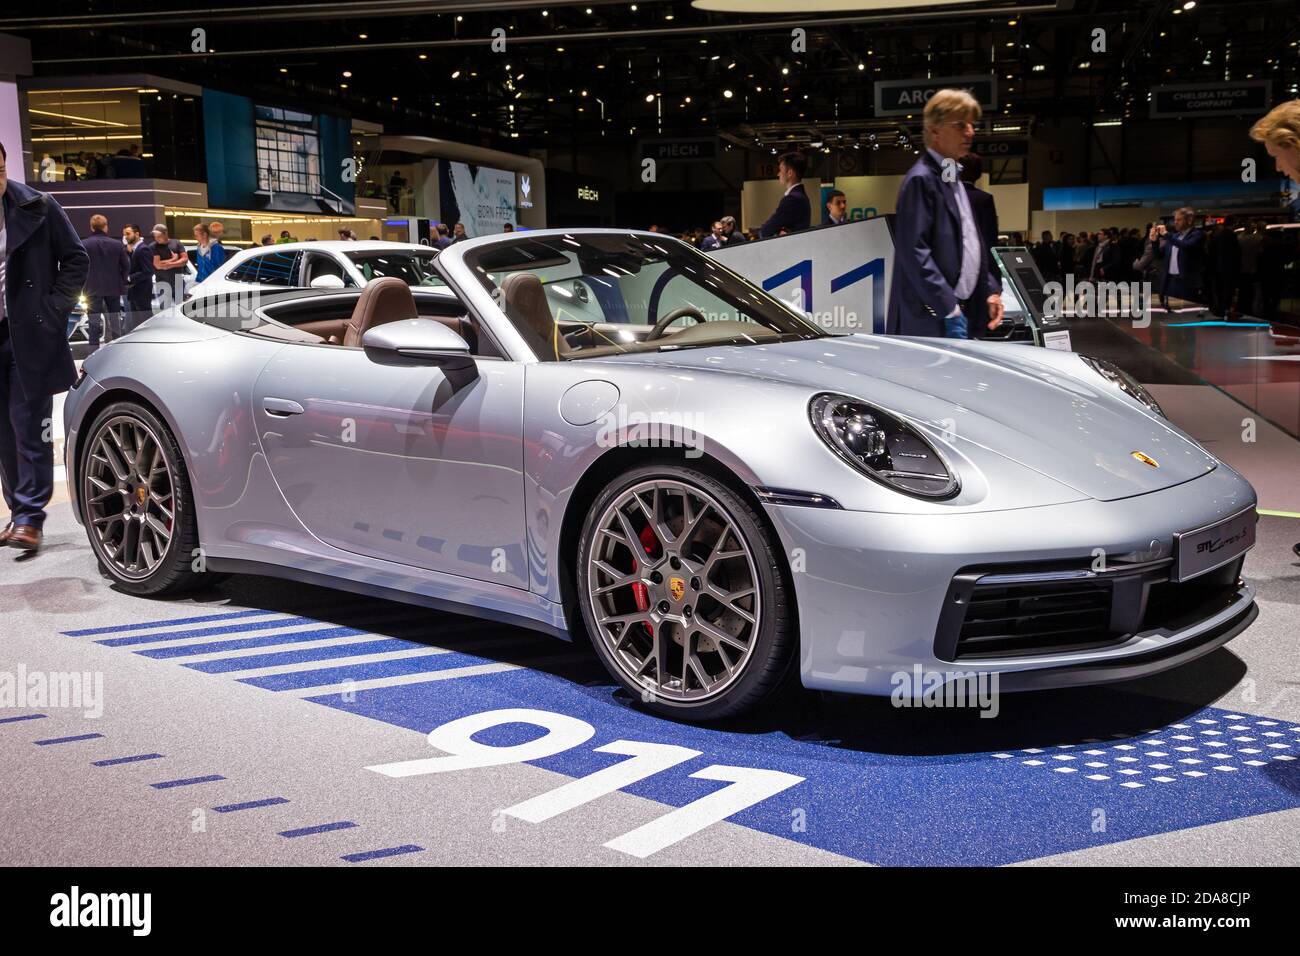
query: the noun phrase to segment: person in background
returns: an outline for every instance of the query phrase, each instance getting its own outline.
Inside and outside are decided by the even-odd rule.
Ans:
[[[224,224],[219,221],[213,221],[208,226],[213,248],[214,268],[223,264],[230,254],[223,243],[224,233]]]
[[[338,230],[338,236],[340,241],[356,241],[356,237],[351,229],[345,227]]]
[[[770,216],[759,228],[759,234],[762,238],[809,229],[811,222],[811,207],[802,182],[807,166],[807,159],[801,154],[793,152],[781,156],[778,165],[778,180],[785,188],[784,195]]]
[[[971,338],[985,338],[985,333],[996,326],[990,324],[989,300],[995,294],[1000,296],[1002,286],[1001,273],[992,251],[996,245],[999,232],[997,211],[993,196],[976,185],[983,173],[982,160],[978,154],[971,152],[961,158],[959,175],[979,232],[982,250],[980,279],[971,297],[968,319],[968,333]],[[1020,245],[1013,237],[1012,245]]]
[[[286,229],[281,232],[279,237],[276,241],[276,244],[284,244],[293,242],[294,240],[289,231]]]
[[[122,236],[122,242],[128,254],[128,260],[142,240],[141,230],[138,224],[130,223],[123,227]]]
[[[700,241],[699,248],[703,251],[711,251],[721,248],[724,243],[723,236],[724,228],[721,221],[717,221],[713,223],[711,232]]]
[[[469,238],[462,222],[456,222],[453,227],[452,238],[453,244],[463,241]]]
[[[260,246],[269,246],[275,244],[273,238],[271,234],[265,234],[260,241]]]
[[[841,224],[848,221],[846,195],[840,190],[836,189],[828,193],[825,205],[826,216],[824,224],[829,225]]]
[[[1194,227],[1194,209],[1183,207],[1175,211],[1172,233],[1162,222],[1154,228],[1153,240],[1157,255],[1163,259],[1165,276],[1161,292],[1161,303],[1168,309],[1168,295],[1194,302],[1202,301],[1205,248],[1205,235],[1203,230]]]
[[[967,312],[975,295],[984,292],[990,330],[1001,323],[1003,309],[999,291],[988,291],[984,246],[966,188],[957,177],[957,163],[970,152],[976,126],[983,112],[978,102],[967,91],[947,89],[934,92],[922,113],[926,148],[902,180],[896,207],[895,254],[886,331],[891,334],[968,338]]]
[[[1057,274],[1060,281],[1064,282],[1067,273],[1072,273],[1075,253],[1076,236],[1070,232],[1063,232],[1057,244],[1058,273]]]
[[[1084,280],[1090,277],[1092,264],[1098,242],[1096,238],[1086,230],[1080,233],[1075,246],[1075,256],[1073,264],[1073,270],[1078,280]]]
[[[513,223],[508,222],[503,225],[503,232],[508,233],[512,233],[515,231],[515,227]]]
[[[449,233],[449,230],[445,223],[439,223],[435,226],[437,237],[433,245],[440,250],[449,247],[452,243]]]
[[[654,233],[658,233],[660,231],[658,225],[652,223],[648,228],[648,232]]]
[[[1094,255],[1094,272],[1092,278],[1097,281],[1118,282],[1127,274],[1128,268],[1123,262],[1119,231],[1116,227],[1109,227],[1101,236],[1101,240]]]
[[[122,335],[122,297],[126,289],[129,270],[129,258],[125,245],[108,234],[108,219],[102,215],[96,214],[90,218],[90,233],[82,242],[89,258],[88,272],[84,290],[87,301],[87,319],[90,353],[99,349],[102,332],[104,341],[112,341]]]
[[[192,228],[196,244],[194,263],[196,271],[196,282],[202,282],[212,274],[220,263],[217,258],[220,254],[220,247],[215,245],[212,240],[209,227],[201,222]]]
[[[165,289],[163,303],[163,309],[178,303],[183,299],[183,279],[186,272],[185,267],[189,260],[188,255],[178,240],[170,238],[166,226],[162,224],[156,224],[152,231],[153,239],[153,263],[155,284]]]
[[[152,241],[142,238],[136,226],[137,241],[130,255],[126,297],[127,301],[127,312],[124,323],[124,333],[128,333],[153,315],[154,250]]]
[[[1207,244],[1207,274],[1210,278],[1209,286],[1210,292],[1209,298],[1210,312],[1217,317],[1222,318],[1232,313],[1234,296],[1238,285],[1241,268],[1241,250],[1232,219],[1228,219],[1216,226]]]
[[[1253,220],[1246,223],[1244,230],[1239,238],[1240,260],[1237,305],[1238,314],[1245,316],[1252,316],[1256,314],[1255,295],[1259,256],[1262,245],[1262,229],[1259,221]]]
[[[723,245],[727,245],[735,243],[742,243],[748,241],[746,234],[738,229],[735,217],[729,215],[723,217],[721,221],[723,225],[724,231],[722,239]]]
[[[1060,265],[1056,243],[1053,241],[1051,231],[1045,230],[1041,234],[1041,241],[1032,249],[1031,254],[1039,270],[1045,281],[1059,281]]]
[[[47,505],[54,491],[54,443],[45,435],[53,416],[53,395],[67,390],[76,381],[77,373],[65,331],[66,318],[86,280],[90,259],[62,208],[51,196],[7,179],[7,152],[0,142],[0,488],[10,516],[0,533],[0,544],[36,553],[42,545]]]

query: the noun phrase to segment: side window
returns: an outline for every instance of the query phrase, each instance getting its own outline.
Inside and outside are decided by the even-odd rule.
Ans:
[[[229,272],[226,277],[228,280],[253,283],[257,281],[258,264],[262,256],[254,256],[249,258]]]
[[[265,285],[292,287],[298,285],[297,270],[300,254],[296,252],[274,252],[260,256],[256,282]]]

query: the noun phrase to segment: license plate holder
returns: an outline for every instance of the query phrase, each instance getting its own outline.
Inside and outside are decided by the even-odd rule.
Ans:
[[[1193,531],[1176,533],[1174,537],[1175,564],[1173,580],[1180,583],[1214,570],[1236,559],[1255,544],[1258,514],[1252,508],[1215,523]]]

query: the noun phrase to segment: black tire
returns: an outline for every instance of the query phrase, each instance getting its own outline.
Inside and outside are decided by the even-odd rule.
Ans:
[[[138,596],[174,596],[214,582],[215,576],[193,570],[193,562],[200,546],[190,483],[181,450],[167,425],[150,409],[136,402],[120,401],[103,408],[86,431],[87,443],[79,458],[76,478],[81,516],[101,572],[121,590]],[[97,534],[87,473],[92,466],[91,457],[104,430],[110,422],[136,422],[157,439],[157,447],[166,466],[173,502],[170,538],[155,566],[146,572],[131,573],[112,558],[108,549],[111,545]]]
[[[699,470],[665,463],[641,466],[618,475],[595,499],[584,522],[578,547],[576,574],[577,600],[589,641],[610,674],[647,710],[671,718],[694,722],[712,721],[736,716],[755,709],[792,683],[791,676],[797,672],[797,625],[781,547],[754,508],[727,485]],[[662,479],[683,483],[706,493],[722,507],[749,549],[760,588],[761,613],[753,648],[738,677],[715,696],[699,702],[679,701],[651,693],[620,670],[597,624],[589,589],[589,560],[601,517],[620,496],[642,482]]]

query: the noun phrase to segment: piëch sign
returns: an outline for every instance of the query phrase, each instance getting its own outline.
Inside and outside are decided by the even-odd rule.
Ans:
[[[1216,115],[1264,114],[1271,104],[1271,80],[1255,80],[1226,83],[1175,85],[1153,87],[1151,91],[1151,118],[1163,118]]]
[[[640,155],[642,159],[650,158],[660,162],[713,162],[717,156],[717,140],[713,138],[701,137],[697,138],[646,139],[640,140]]]
[[[875,115],[880,116],[895,116],[921,113],[929,99],[934,93],[942,89],[964,89],[971,93],[985,110],[992,110],[997,108],[996,79],[992,74],[955,77],[943,77],[930,79],[877,81],[874,85],[875,97]]]

